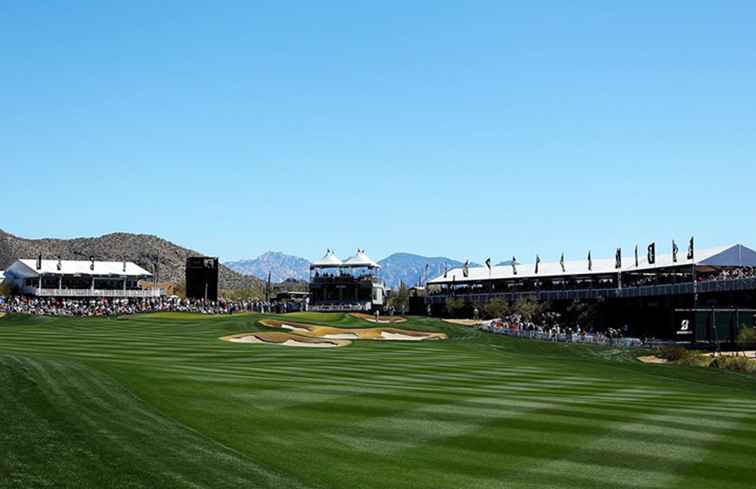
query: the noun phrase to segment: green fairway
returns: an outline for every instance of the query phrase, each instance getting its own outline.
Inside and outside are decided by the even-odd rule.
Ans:
[[[229,343],[219,337],[258,329],[257,320],[274,315],[219,316],[159,314],[120,319],[4,317],[0,321],[0,488],[239,488],[539,488],[753,488],[756,484],[756,382],[753,377],[726,371],[640,364],[622,352],[586,346],[541,343],[494,336],[436,320],[411,317],[401,328],[447,332],[449,340],[415,343],[358,341],[345,348],[315,349]],[[372,324],[344,314],[291,314],[295,320],[347,327],[368,327]]]

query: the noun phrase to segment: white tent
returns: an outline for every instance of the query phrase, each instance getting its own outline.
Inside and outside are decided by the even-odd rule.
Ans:
[[[490,271],[487,267],[470,267],[466,278],[462,267],[447,271],[446,278],[442,275],[429,281],[428,285],[439,284],[474,282],[502,279],[529,278],[549,278],[590,275],[602,275],[632,272],[651,272],[661,269],[694,265],[698,267],[707,266],[717,267],[728,266],[756,266],[756,251],[739,244],[728,246],[722,246],[705,250],[695,250],[693,259],[687,259],[687,249],[680,250],[676,262],[671,254],[656,254],[654,263],[649,264],[645,250],[639,250],[638,265],[635,264],[634,249],[629,252],[622,251],[622,267],[617,270],[615,258],[591,259],[590,268],[588,259],[564,261],[564,271],[559,261],[549,262],[541,261],[538,266],[538,274],[535,273],[535,263],[510,265],[493,266]]]

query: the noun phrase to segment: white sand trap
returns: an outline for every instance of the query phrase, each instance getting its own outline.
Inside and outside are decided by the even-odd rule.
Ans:
[[[293,347],[325,348],[331,348],[343,346],[350,343],[322,342],[302,342],[291,339],[279,344],[286,346]]]
[[[407,335],[398,333],[394,333],[383,331],[382,330],[381,335],[382,339],[392,341],[421,341],[429,338],[429,336],[421,336]]]
[[[667,363],[667,360],[653,355],[649,355],[651,356],[643,356],[637,357],[638,360],[643,363],[648,364],[662,364]]]
[[[360,339],[359,335],[355,333],[340,333],[336,334],[325,334],[318,337],[328,339],[347,340]]]
[[[266,343],[255,336],[253,335],[249,335],[251,336],[231,337],[226,340],[232,342],[237,343]]]
[[[285,329],[299,333],[302,333],[306,334],[310,332],[307,329],[289,325],[287,324],[281,324],[281,328]]]
[[[483,323],[479,320],[463,319],[443,319],[443,321],[452,324],[464,326],[477,326]]]

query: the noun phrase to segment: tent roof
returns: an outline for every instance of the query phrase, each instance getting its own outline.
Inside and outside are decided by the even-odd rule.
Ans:
[[[687,249],[680,249],[677,262],[673,261],[672,254],[656,254],[655,264],[648,264],[645,250],[639,250],[639,262],[636,268],[633,249],[628,255],[623,249],[622,258],[622,266],[619,270],[615,268],[615,258],[592,259],[592,268],[588,270],[588,259],[565,261],[565,271],[562,271],[559,261],[551,262],[542,261],[539,265],[539,273],[535,274],[535,264],[516,264],[516,276],[511,265],[492,267],[490,273],[487,267],[469,267],[468,277],[464,277],[463,268],[456,268],[448,271],[446,278],[442,275],[429,281],[428,284],[441,284],[455,282],[459,283],[501,279],[569,276],[613,274],[620,272],[650,272],[665,268],[690,266],[756,266],[756,251],[739,244],[728,246],[722,246],[704,250],[696,250],[693,260],[687,260]]]
[[[90,269],[91,262],[87,260],[60,260],[60,270],[58,270],[58,260],[42,260],[42,265],[41,269],[37,270],[37,259],[20,259],[10,266],[8,270],[20,274],[26,277],[35,277],[41,274],[64,275],[89,275],[100,276],[104,275],[123,276],[132,276],[147,277],[152,275],[150,273],[132,262],[126,262],[126,267],[124,272],[124,262],[120,261],[95,261],[94,271]]]
[[[311,268],[316,267],[337,267],[342,265],[343,263],[333,252],[329,250],[321,259],[316,261],[311,264]]]
[[[343,262],[343,266],[352,267],[361,267],[376,268],[380,268],[380,266],[366,255],[363,250],[357,250],[356,254],[349,258]]]

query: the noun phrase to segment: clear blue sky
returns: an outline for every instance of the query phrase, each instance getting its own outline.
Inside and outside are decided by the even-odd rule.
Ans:
[[[601,2],[405,1],[352,2],[229,1],[219,2],[4,2],[0,7],[0,153],[3,210],[0,228],[25,237],[91,236],[116,231],[152,233],[226,260],[251,257],[272,249],[315,259],[329,246],[345,256],[359,246],[376,260],[395,250],[473,259],[556,259],[564,249],[568,257],[611,256],[615,246],[675,239],[683,243],[694,233],[701,247],[737,241],[756,246],[756,2]]]

